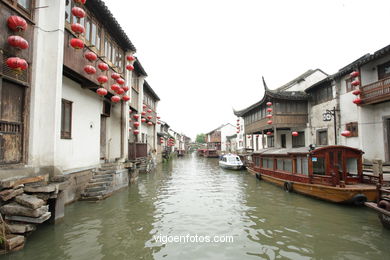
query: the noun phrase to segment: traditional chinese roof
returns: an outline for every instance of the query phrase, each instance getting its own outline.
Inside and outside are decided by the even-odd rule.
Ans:
[[[257,108],[262,104],[267,102],[273,99],[294,100],[298,101],[299,100],[307,100],[309,96],[304,92],[302,91],[286,91],[280,88],[275,90],[270,90],[267,86],[263,77],[264,95],[262,99],[256,103],[242,110],[237,111],[233,109],[234,114],[237,116],[241,117],[243,116],[255,108]]]
[[[377,51],[372,54],[366,54],[346,66],[342,68],[336,73],[331,76],[335,79],[339,78],[350,73],[357,68],[374,60],[382,57],[389,54],[390,52],[390,45],[387,45],[387,46]]]
[[[129,38],[105,4],[103,0],[96,0],[92,1],[86,1],[86,7],[95,14],[97,18],[101,18],[99,20],[103,25],[105,27],[109,30],[111,36],[113,36],[121,47],[122,48],[127,51],[131,51],[135,52],[136,50],[135,46],[132,43]]]
[[[136,61],[135,59],[133,66],[134,64],[134,69],[138,75],[140,75],[146,77],[148,76],[141,63],[140,62],[138,57],[137,56]]]
[[[305,92],[309,92],[314,89],[319,88],[321,86],[325,86],[323,85],[328,84],[332,82],[333,81],[333,77],[331,76],[327,76],[327,77],[320,81],[314,84],[306,89],[305,88]]]
[[[273,155],[278,156],[286,156],[290,154],[308,154],[310,150],[310,148],[308,147],[300,147],[298,148],[268,148],[255,151],[253,152],[256,154],[269,155],[269,156]]]
[[[150,86],[146,80],[144,82],[143,88],[144,86],[144,91],[146,88],[147,92],[149,92],[156,101],[160,101],[160,99],[153,89]]]
[[[299,76],[287,83],[276,89],[278,91],[284,91],[288,89],[293,85],[305,80],[308,77],[314,73],[318,71],[323,73],[324,74],[328,76],[329,75],[320,69],[314,69],[316,70],[309,69],[309,70]]]
[[[230,125],[234,127],[232,124],[228,123],[224,124],[223,124],[215,129],[205,134],[207,135],[212,133],[216,131],[221,129],[222,128],[228,125]]]

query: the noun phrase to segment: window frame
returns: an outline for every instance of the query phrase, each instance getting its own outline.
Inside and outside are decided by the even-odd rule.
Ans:
[[[317,145],[322,145],[320,146],[327,145],[328,145],[329,141],[328,134],[328,129],[319,129],[321,130],[317,130],[316,135],[316,140]],[[320,139],[320,134],[322,133],[326,133],[326,143],[324,144],[320,143],[321,137]]]
[[[351,122],[346,124],[346,130],[350,131],[351,133],[350,137],[358,137],[358,122]]]
[[[72,130],[73,112],[73,102],[65,99],[62,99],[61,102],[61,139],[72,139]],[[70,130],[68,131],[65,130],[65,107],[67,105],[69,105],[69,113],[70,113],[69,117],[70,123],[69,121],[69,126]]]

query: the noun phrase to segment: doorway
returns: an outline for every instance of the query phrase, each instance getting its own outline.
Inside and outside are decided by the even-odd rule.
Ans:
[[[282,148],[286,148],[286,134],[281,134],[281,146]]]
[[[100,134],[100,158],[101,160],[105,160],[106,158],[106,148],[107,140],[106,131],[107,127],[106,120],[107,122],[107,117],[103,115],[101,115],[101,119]]]

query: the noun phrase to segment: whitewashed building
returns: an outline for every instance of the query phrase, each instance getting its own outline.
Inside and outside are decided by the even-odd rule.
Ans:
[[[229,123],[226,123],[215,129],[205,134],[206,136],[207,149],[214,149],[221,152],[226,152],[227,148],[226,144],[228,143],[227,137],[235,134],[237,130],[235,126]]]

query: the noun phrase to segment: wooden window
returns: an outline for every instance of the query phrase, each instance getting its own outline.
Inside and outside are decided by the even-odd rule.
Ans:
[[[267,136],[267,143],[268,147],[274,147],[274,136]]]
[[[317,133],[317,144],[320,145],[327,145],[328,143],[328,134],[327,130],[318,130]]]
[[[85,21],[85,39],[89,42],[91,42],[91,23],[89,19],[87,18]]]
[[[346,87],[346,92],[349,92],[354,90],[355,89],[351,84],[353,80],[353,78],[349,77],[351,78],[347,78],[345,81]]]
[[[71,16],[72,18],[71,9],[72,7],[71,2],[70,0],[66,0],[65,15],[66,22],[71,23]]]
[[[346,126],[346,130],[350,131],[351,133],[351,137],[358,137],[358,123],[356,122],[350,122],[352,123],[347,123]]]
[[[308,174],[308,159],[305,157],[297,157],[296,161],[297,163],[297,174],[309,175]]]
[[[320,175],[324,175],[326,174],[325,167],[325,158],[321,157],[312,157],[313,173],[314,174]]]
[[[383,64],[379,65],[377,70],[378,72],[378,79],[380,80],[386,78],[390,76],[390,61],[388,62],[387,62]]]
[[[91,27],[91,41],[90,39],[91,45],[96,46],[97,38],[97,28],[96,24],[92,22]]]
[[[18,0],[17,3],[18,1],[18,5],[22,7],[28,11],[32,10],[31,9],[31,0]]]
[[[292,136],[292,146],[293,148],[298,147],[304,147],[305,145],[305,137],[304,132],[298,132],[298,136]]]
[[[101,29],[99,28],[97,29],[96,42],[96,48],[99,52],[101,48]]]
[[[71,139],[72,123],[72,102],[64,99],[62,99],[61,121],[61,138],[64,139]]]

